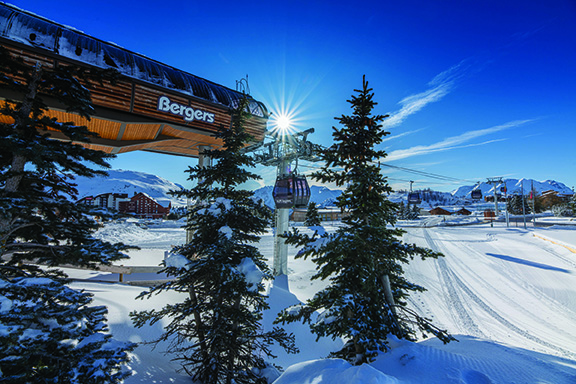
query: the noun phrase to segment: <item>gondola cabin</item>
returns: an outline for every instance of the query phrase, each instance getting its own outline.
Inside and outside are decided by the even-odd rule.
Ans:
[[[278,177],[273,190],[273,196],[275,203],[276,209],[295,208],[303,208],[307,206],[309,202],[311,194],[309,186],[305,177],[297,175],[291,175],[284,177]]]
[[[411,204],[420,204],[422,200],[421,199],[420,194],[416,192],[410,192],[408,195],[408,203]]]
[[[477,189],[478,190],[472,190],[471,193],[471,198],[475,200],[479,200],[482,199],[482,194],[481,190]]]

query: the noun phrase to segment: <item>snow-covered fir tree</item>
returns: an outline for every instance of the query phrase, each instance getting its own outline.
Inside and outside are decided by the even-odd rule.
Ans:
[[[419,218],[419,206],[416,204],[412,204],[411,206],[408,202],[406,205],[401,201],[398,206],[398,211],[397,209],[398,214],[397,218],[400,220],[415,220]]]
[[[96,239],[93,235],[98,227],[94,214],[106,218],[106,214],[88,206],[75,204],[76,194],[73,175],[92,176],[105,172],[94,170],[92,166],[107,167],[109,155],[70,142],[88,142],[91,134],[86,127],[48,117],[45,99],[52,98],[87,120],[92,110],[89,91],[79,80],[98,79],[104,74],[82,70],[73,66],[29,66],[0,46],[0,86],[12,91],[17,99],[0,102],[0,113],[6,117],[0,125],[0,330],[0,381],[8,383],[118,383],[129,373],[121,368],[128,360],[128,353],[135,345],[114,341],[107,331],[105,320],[106,307],[90,307],[91,295],[73,290],[65,285],[65,275],[57,269],[36,266],[40,263],[53,268],[63,264],[86,265],[97,263],[107,264],[125,257],[123,244],[112,244]],[[69,141],[50,139],[50,133],[58,133]]]
[[[572,197],[569,204],[572,211],[572,215],[575,216],[576,216],[576,193],[573,187],[572,189]]]
[[[420,212],[420,208],[417,203],[412,206],[410,217],[411,220],[415,220],[419,219]]]
[[[187,296],[183,302],[170,304],[161,309],[132,313],[136,327],[166,319],[170,322],[159,340],[170,340],[172,344],[170,351],[193,379],[205,384],[225,384],[267,383],[260,373],[267,365],[266,358],[272,357],[269,345],[275,341],[290,351],[295,352],[294,339],[278,326],[270,332],[264,332],[261,323],[263,310],[268,308],[262,280],[272,278],[263,257],[253,244],[265,230],[271,218],[270,211],[261,200],[256,201],[253,192],[237,188],[241,183],[260,177],[245,168],[254,166],[253,159],[241,151],[249,137],[243,127],[246,116],[246,100],[243,100],[233,114],[233,123],[230,129],[221,128],[215,136],[223,141],[222,149],[206,151],[204,154],[212,158],[215,164],[204,168],[198,166],[189,168],[190,180],[199,180],[195,188],[174,193],[179,196],[185,196],[199,202],[191,211],[187,229],[193,233],[188,244],[173,249],[173,255],[165,261],[165,272],[176,279],[141,293],[142,298],[165,291],[185,292]]]
[[[555,217],[569,217],[573,216],[573,211],[570,204],[569,203],[566,203],[562,204],[558,204],[551,207],[551,210]]]
[[[517,194],[515,194],[508,197],[507,205],[506,205],[508,212],[514,215],[520,215],[524,213],[530,213],[530,210],[526,201],[526,198]],[[523,209],[522,204],[524,204],[524,212]]]
[[[397,215],[399,220],[405,220],[406,211],[406,207],[403,201],[399,201],[401,202],[398,205],[397,211]]]
[[[318,208],[315,202],[309,202],[305,218],[304,225],[312,227],[315,226],[319,226],[321,225],[321,221],[319,213]]]
[[[21,276],[5,279],[5,272],[9,270],[5,265],[0,267],[3,277],[0,281],[0,330],[0,383],[61,383],[94,384],[121,383],[130,372],[120,369],[128,360],[127,350],[132,349],[132,345],[116,342],[107,330],[106,319],[107,309],[103,306],[90,306],[92,295],[69,288],[55,278]]]
[[[433,334],[446,343],[453,339],[450,335],[434,326],[429,320],[418,315],[407,306],[407,299],[411,291],[425,291],[423,287],[408,281],[404,276],[403,266],[416,256],[423,258],[436,258],[442,255],[430,250],[402,243],[400,239],[404,231],[389,225],[395,223],[397,206],[388,199],[391,189],[377,162],[386,156],[385,151],[374,149],[387,134],[382,127],[381,123],[385,116],[371,114],[374,104],[372,91],[364,78],[363,86],[349,101],[353,110],[352,115],[343,115],[337,119],[343,127],[333,129],[334,144],[321,154],[325,164],[320,171],[310,175],[314,179],[347,187],[336,202],[336,206],[350,214],[341,220],[343,225],[333,233],[316,233],[312,236],[300,233],[295,229],[286,236],[287,243],[303,247],[296,258],[311,258],[317,265],[317,274],[312,278],[330,281],[329,285],[301,306],[292,307],[282,312],[277,321],[282,322],[304,321],[310,323],[312,332],[319,336],[328,336],[346,339],[345,347],[332,355],[344,358],[355,364],[370,362],[378,353],[389,350],[387,339],[392,335],[402,339],[416,340],[416,331]],[[315,311],[322,311],[317,320],[313,321]]]

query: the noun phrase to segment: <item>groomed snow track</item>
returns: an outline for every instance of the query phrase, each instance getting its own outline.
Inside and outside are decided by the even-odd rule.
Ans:
[[[488,226],[480,226],[473,230],[451,227],[423,228],[409,228],[404,240],[444,253],[445,257],[436,260],[416,261],[406,269],[411,280],[425,286],[430,291],[413,296],[412,303],[454,334],[464,334],[569,358],[576,359],[576,354],[571,346],[576,345],[576,299],[573,294],[576,281],[576,255],[561,247],[534,237],[529,231],[512,228],[495,231]]]

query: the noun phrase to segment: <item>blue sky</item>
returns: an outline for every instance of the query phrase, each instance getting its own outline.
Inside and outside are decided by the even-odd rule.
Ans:
[[[361,88],[363,74],[375,92],[376,114],[391,114],[384,124],[390,133],[382,145],[388,154],[386,164],[446,177],[439,179],[391,168],[384,169],[394,188],[408,188],[410,180],[415,180],[414,187],[450,191],[461,185],[485,180],[489,177],[555,179],[572,188],[576,183],[576,0],[536,1],[448,1],[300,1],[160,1],[58,0],[11,0],[12,4],[228,87],[235,88],[236,81],[248,75],[251,94],[274,112],[291,111],[294,129],[316,128],[309,140],[327,146],[331,144],[334,117],[352,112],[347,102],[354,89]],[[187,186],[184,170],[196,160],[142,152],[121,155],[111,163],[114,168],[150,172]],[[272,185],[275,168],[258,168],[265,185]]]

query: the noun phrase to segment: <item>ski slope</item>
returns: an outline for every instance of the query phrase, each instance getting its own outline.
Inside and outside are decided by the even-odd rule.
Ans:
[[[530,383],[569,384],[576,383],[576,254],[565,246],[576,248],[576,226],[537,228],[508,227],[503,223],[454,226],[420,227],[414,223],[402,223],[406,232],[403,240],[442,252],[445,256],[436,260],[415,260],[404,270],[410,280],[427,288],[427,292],[413,294],[409,302],[418,312],[433,319],[435,324],[448,330],[460,341],[444,345],[436,339],[423,340],[417,343],[392,340],[392,352],[382,355],[371,366],[354,367],[340,360],[321,359],[343,345],[340,340],[320,339],[318,343],[305,324],[290,324],[285,328],[294,333],[301,352],[296,355],[288,355],[278,349],[274,349],[278,356],[273,362],[287,370],[274,384],[339,384],[364,383],[445,384]],[[118,275],[101,272],[68,270],[71,276],[84,279],[73,285],[94,293],[95,303],[108,305],[111,330],[117,338],[135,341],[151,340],[162,332],[160,324],[135,330],[128,317],[129,311],[157,308],[179,297],[175,294],[154,296],[151,300],[134,301],[134,297],[144,288],[115,283],[102,283],[97,281],[118,282]],[[123,261],[123,265],[158,265],[171,246],[184,242],[185,235],[180,223],[158,222],[145,228],[129,223],[109,224],[99,232],[101,236],[117,241],[140,245],[142,250],[130,252],[130,260]],[[289,248],[289,274],[269,284],[271,310],[264,314],[264,328],[270,328],[278,310],[312,297],[326,282],[311,280],[315,267],[310,260],[294,260],[295,248]],[[162,344],[154,350],[150,345],[142,345],[135,350],[132,366],[136,373],[126,383],[188,383],[189,377],[175,372],[179,367],[162,353],[166,346]],[[262,238],[258,246],[271,265],[273,258],[273,235],[270,230]],[[148,280],[164,277],[143,274],[124,276],[125,280]],[[326,230],[335,230],[335,225],[326,225]]]
[[[453,333],[474,336],[553,355],[576,359],[576,255],[567,249],[534,236],[535,233],[554,232],[541,229],[523,230],[498,223],[495,229],[487,225],[470,227],[411,228],[404,238],[405,242],[412,242],[443,253],[446,257],[436,260],[421,262],[416,260],[407,270],[408,276],[428,288],[429,292],[413,295],[411,302],[419,311],[431,317]],[[576,231],[571,231],[573,235],[576,241]]]

